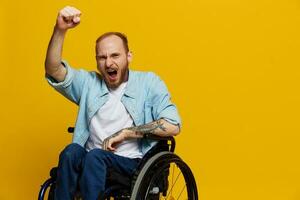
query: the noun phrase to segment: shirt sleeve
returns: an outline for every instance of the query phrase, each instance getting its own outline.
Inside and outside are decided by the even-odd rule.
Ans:
[[[78,105],[80,101],[80,99],[84,85],[85,82],[88,75],[88,72],[84,70],[77,70],[73,68],[69,65],[67,61],[63,60],[62,59],[62,63],[66,69],[67,73],[65,78],[63,81],[59,82],[52,77],[46,73],[45,76],[46,79],[51,86],[60,93],[67,98]]]
[[[181,120],[176,106],[171,101],[171,97],[166,85],[165,84],[158,76],[153,73],[152,79],[150,87],[150,101],[152,105],[152,113],[154,120],[157,120],[162,118],[171,123],[177,125],[181,128]]]

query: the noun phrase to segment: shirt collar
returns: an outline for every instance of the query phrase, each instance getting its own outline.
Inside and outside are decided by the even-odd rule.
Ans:
[[[132,98],[135,98],[135,82],[134,78],[135,78],[134,74],[132,70],[129,70],[128,80],[126,88],[124,94],[125,95]]]
[[[97,73],[98,77],[100,80],[100,89],[101,87],[100,91],[100,95],[101,97],[109,93],[109,91],[103,78],[99,73]]]

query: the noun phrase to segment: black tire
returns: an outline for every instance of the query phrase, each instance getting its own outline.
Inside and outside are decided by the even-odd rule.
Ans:
[[[180,159],[180,157],[170,152],[160,152],[148,160],[140,172],[137,178],[133,188],[131,196],[131,200],[151,200],[168,199],[172,199],[171,196],[173,197],[173,191],[178,191],[174,189],[175,184],[183,185],[179,187],[179,194],[176,194],[176,199],[198,200],[198,196],[196,183],[193,175],[190,169],[187,164]],[[174,169],[179,171],[179,173],[176,172],[177,176],[174,183]],[[182,177],[180,182],[184,181],[184,184],[177,182],[178,178],[181,174]],[[180,196],[184,193],[185,197]]]

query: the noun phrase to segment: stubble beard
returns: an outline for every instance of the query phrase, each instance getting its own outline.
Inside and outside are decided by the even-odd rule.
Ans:
[[[129,73],[129,68],[128,64],[129,65],[128,61],[126,61],[126,67],[122,70],[117,73],[121,73],[120,75],[120,79],[119,79],[115,82],[109,82],[109,78],[105,78],[106,85],[111,89],[115,89],[119,87],[122,83],[128,81]]]

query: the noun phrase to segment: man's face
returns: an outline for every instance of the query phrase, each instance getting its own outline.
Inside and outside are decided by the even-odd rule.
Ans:
[[[113,89],[118,87],[122,82],[128,81],[128,66],[131,60],[131,53],[126,51],[124,47],[122,39],[114,35],[112,35],[105,38],[96,44],[96,53],[97,67],[104,79],[108,87]]]

